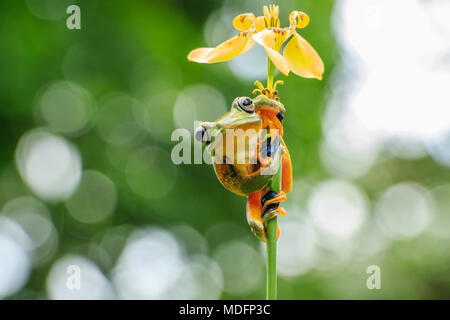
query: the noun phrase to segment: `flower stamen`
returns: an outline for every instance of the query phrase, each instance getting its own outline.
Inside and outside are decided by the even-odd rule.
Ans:
[[[279,101],[278,94],[278,90],[276,90],[277,85],[282,85],[285,83],[281,80],[277,80],[273,85],[273,88],[271,89],[268,88],[263,85],[260,81],[256,80],[253,84],[258,88],[256,88],[251,92],[254,94],[262,94],[268,97],[277,101]]]

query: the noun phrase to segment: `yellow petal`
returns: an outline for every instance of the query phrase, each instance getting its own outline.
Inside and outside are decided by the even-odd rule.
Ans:
[[[201,63],[207,63],[207,62],[206,58],[211,51],[215,49],[213,48],[199,48],[192,50],[188,55],[188,60],[191,61]]]
[[[252,24],[255,19],[255,17],[253,13],[245,13],[237,16],[233,19],[233,25],[237,30],[244,31],[248,31],[250,28]]]
[[[317,78],[321,81],[324,70],[324,65],[319,55],[309,43],[298,34],[294,32],[292,39],[288,42],[284,50],[283,54],[286,60],[289,64],[291,71],[300,76],[307,78]]]
[[[263,16],[258,16],[257,18],[256,16],[255,24],[256,30],[259,32],[265,29],[266,27],[266,25],[265,20]]]
[[[306,13],[299,11],[292,11],[289,16],[289,20],[291,21],[291,27],[294,23],[296,28],[304,28],[308,25],[310,20],[308,15]]]
[[[287,31],[283,29],[277,28],[267,28],[262,31],[257,33],[253,35],[254,40],[259,44],[263,46],[267,54],[274,64],[278,70],[287,76],[290,70],[288,62],[285,59],[279,52],[283,44],[287,37]]]
[[[243,49],[239,54],[240,55],[245,53],[251,49],[255,43],[254,39],[252,38],[250,33],[249,32],[248,37],[247,43]]]
[[[214,48],[199,48],[194,50],[190,52],[188,56],[188,60],[200,63],[212,63],[223,62],[232,59],[237,56],[246,52],[254,45],[254,41],[251,37],[251,32],[242,32],[234,37],[220,44]]]

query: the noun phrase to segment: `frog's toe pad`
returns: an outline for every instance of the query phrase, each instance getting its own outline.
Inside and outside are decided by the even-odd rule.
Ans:
[[[282,216],[286,215],[286,211],[281,207],[279,207],[275,210],[278,211],[279,215],[283,215]]]
[[[266,211],[263,215],[263,225],[266,226],[269,221],[280,215],[285,215],[286,213],[284,209],[280,207],[278,207],[278,208]]]
[[[251,230],[256,237],[260,240],[264,242],[266,242],[266,238],[267,239],[265,230],[264,226],[261,222],[253,220],[249,222],[249,227],[250,225]]]
[[[256,237],[260,240],[264,242],[267,242],[267,237],[265,229],[263,225],[263,224],[254,222],[256,223],[251,223],[250,226],[251,230]],[[277,239],[278,241],[281,232],[278,221],[277,223]]]

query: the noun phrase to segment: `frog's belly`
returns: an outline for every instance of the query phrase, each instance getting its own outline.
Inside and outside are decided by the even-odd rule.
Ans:
[[[261,189],[268,184],[270,177],[268,176],[261,176],[259,173],[260,165],[249,164],[234,165],[225,163],[218,163],[214,162],[214,168],[218,179],[225,188],[239,195],[244,196]]]

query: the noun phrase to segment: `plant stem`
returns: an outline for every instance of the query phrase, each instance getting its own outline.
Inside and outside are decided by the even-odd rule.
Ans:
[[[266,244],[267,252],[267,268],[266,272],[267,277],[266,290],[266,300],[277,300],[277,271],[276,269],[277,265],[276,261],[277,255],[277,219],[276,217],[268,221],[266,228],[266,232],[267,240]],[[270,188],[277,193],[281,192],[281,175],[282,167],[280,166],[279,170],[274,176],[270,184]]]
[[[268,72],[267,87],[271,92],[272,90],[274,77],[275,71],[276,70],[275,66],[270,59],[269,57],[268,60]]]
[[[267,252],[266,269],[266,300],[276,300],[277,296],[277,275],[276,266],[277,244],[277,218],[275,218],[270,220],[265,227],[266,229],[267,242],[266,243]],[[277,172],[273,177],[269,185],[272,190],[278,193],[281,192],[281,179],[282,167],[280,166]],[[275,67],[269,57],[268,62],[268,73],[267,88],[272,91],[273,82],[275,70]]]

